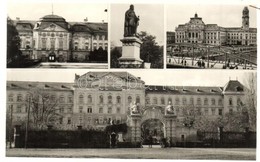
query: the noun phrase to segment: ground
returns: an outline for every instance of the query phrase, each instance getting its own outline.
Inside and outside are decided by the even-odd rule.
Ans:
[[[246,148],[162,148],[156,147],[150,148],[147,147],[143,148],[126,148],[104,149],[6,149],[6,156],[9,157],[63,157],[72,158],[114,158],[135,159],[184,159],[188,160],[199,159],[222,160],[256,160],[256,149]]]

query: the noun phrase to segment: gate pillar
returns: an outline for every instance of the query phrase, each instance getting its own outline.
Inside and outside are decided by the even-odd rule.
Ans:
[[[141,114],[131,114],[130,117],[130,122],[131,138],[131,142],[140,142],[141,140]]]

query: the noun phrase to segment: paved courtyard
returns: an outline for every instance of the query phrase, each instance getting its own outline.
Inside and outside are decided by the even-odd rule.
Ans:
[[[144,147],[146,148],[127,148],[105,149],[6,149],[6,156],[9,157],[63,157],[72,158],[115,158],[138,159],[190,159],[188,160],[197,159],[201,159],[224,160],[256,160],[256,149],[246,148],[161,148],[157,147],[151,148]]]

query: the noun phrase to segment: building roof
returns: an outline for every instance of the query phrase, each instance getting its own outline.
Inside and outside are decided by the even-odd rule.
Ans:
[[[159,93],[182,94],[188,94],[193,95],[191,94],[202,95],[220,95],[222,94],[222,90],[221,87],[211,87],[193,86],[161,86],[151,85],[147,85],[146,88],[146,92],[149,93]]]
[[[239,81],[235,80],[231,80],[223,87],[223,91],[226,92],[244,92],[244,87]]]
[[[47,90],[68,91],[72,91],[73,89],[73,83],[65,83],[47,82],[37,82],[19,81],[7,81],[7,85],[6,85],[8,90],[30,90],[34,88],[38,89]]]
[[[66,22],[66,21],[63,17],[56,15],[46,15],[41,18],[39,19],[43,22],[44,21],[50,22],[48,21],[62,22]]]
[[[75,79],[80,79],[78,78],[83,77],[92,78],[93,80],[100,79],[110,74],[120,78],[127,81],[136,81],[144,83],[145,82],[140,79],[142,78],[136,77],[133,75],[127,72],[89,72],[81,76],[77,75],[75,75]]]

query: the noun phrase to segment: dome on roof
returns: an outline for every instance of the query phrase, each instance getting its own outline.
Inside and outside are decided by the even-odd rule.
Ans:
[[[65,19],[63,17],[56,15],[47,15],[43,17],[42,16],[41,21],[55,21],[58,22],[56,21],[61,22],[65,22]]]

